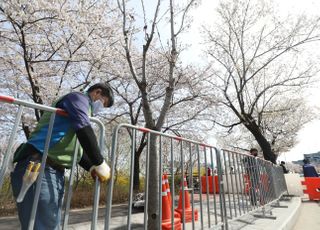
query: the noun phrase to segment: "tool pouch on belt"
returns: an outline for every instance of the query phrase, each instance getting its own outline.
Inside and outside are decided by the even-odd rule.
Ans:
[[[18,203],[22,202],[28,190],[31,186],[37,179],[41,165],[41,163],[40,162],[36,162],[30,161],[23,177],[23,182],[18,196],[16,201]]]
[[[41,162],[41,159],[42,157],[38,150],[37,150],[31,145],[27,143],[22,143],[17,149],[14,154],[14,158],[13,161],[14,163],[22,160],[26,158],[31,155],[33,160]],[[53,161],[48,157],[46,160],[46,165],[48,165],[54,169],[60,171],[64,171],[65,169],[65,167],[58,164]]]
[[[32,155],[34,160],[40,160],[41,162],[41,157],[38,151],[31,145],[27,143],[22,143],[17,149],[14,154],[13,161],[13,163],[20,161],[27,158],[28,156]],[[36,154],[39,154],[39,156],[35,157]]]

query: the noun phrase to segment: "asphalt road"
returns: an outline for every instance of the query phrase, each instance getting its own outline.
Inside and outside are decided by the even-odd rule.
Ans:
[[[75,210],[70,211],[69,221],[69,225],[82,223],[86,222],[90,222],[91,220],[92,209],[87,208],[89,209],[85,209]],[[19,221],[17,216],[12,216],[10,217],[1,217],[0,220],[0,230],[16,230],[20,228],[20,226]],[[126,216],[128,211],[128,206],[123,204],[124,205],[114,205],[112,208],[111,217],[113,217]],[[105,208],[99,208],[99,212],[98,219],[103,219],[104,217],[105,212]],[[133,209],[133,213],[138,211],[139,210],[134,211]]]

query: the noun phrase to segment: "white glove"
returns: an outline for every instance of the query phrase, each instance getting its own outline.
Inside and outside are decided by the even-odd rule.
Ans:
[[[110,168],[104,160],[103,163],[97,166],[92,166],[90,169],[91,176],[95,179],[97,176],[100,182],[104,182],[108,180],[110,177]]]

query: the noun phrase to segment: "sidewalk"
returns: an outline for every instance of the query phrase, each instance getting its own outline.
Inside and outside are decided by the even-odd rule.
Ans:
[[[288,230],[292,230],[300,213],[301,203],[301,197],[294,197],[290,200],[286,201],[281,201],[280,204],[282,207],[273,207],[271,210],[273,217],[276,217],[276,219],[261,218],[257,218],[252,215],[246,215],[237,220],[230,222],[229,227],[230,230]],[[117,217],[112,219],[111,229],[118,230],[122,229],[126,229],[126,222],[127,218],[126,215],[121,217]],[[142,229],[143,227],[141,221],[143,217],[143,213],[138,213],[132,216],[132,229]],[[81,223],[69,226],[69,229],[76,230],[90,230],[90,223],[88,222],[86,223]],[[103,229],[103,221],[98,221],[97,230]],[[192,228],[191,223],[186,223],[186,230],[191,230]],[[200,222],[198,221],[194,224],[196,225],[195,229],[200,229]],[[221,229],[218,227],[213,227],[210,229]],[[207,223],[204,223],[205,229],[207,229]],[[267,216],[270,216],[270,213],[267,213]],[[317,229],[313,227],[308,229]],[[283,207],[284,206],[289,206],[287,207]]]
[[[320,229],[320,202],[312,201],[303,201],[301,207],[300,215],[299,216],[293,229],[293,230],[297,230],[306,229],[306,230],[311,229]]]
[[[281,201],[280,203],[281,207],[274,207],[270,210],[272,214],[271,216],[276,217],[276,219],[262,218],[257,218],[252,215],[247,215],[239,220],[231,222],[231,229],[252,230],[292,230],[300,213],[301,207],[301,197],[292,197],[292,199],[287,201]],[[268,216],[271,214],[267,212]],[[308,228],[311,229],[316,229],[314,228]],[[287,207],[283,207],[284,206],[289,206]]]

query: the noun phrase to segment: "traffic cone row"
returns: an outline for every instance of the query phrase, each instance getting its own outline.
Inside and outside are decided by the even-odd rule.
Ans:
[[[164,176],[162,178],[162,230],[171,230],[172,226],[171,217],[171,206],[168,199],[167,188],[165,183]],[[178,218],[174,217],[174,229],[179,230],[181,230],[181,227],[180,218]]]
[[[171,195],[169,182],[168,177],[166,173],[163,174],[163,175],[166,187],[167,194],[169,203],[170,204],[170,208],[172,208],[172,199]],[[179,212],[175,211],[174,212],[174,217],[179,218],[181,218],[181,216]]]
[[[181,225],[176,224],[176,219],[177,219],[182,223],[183,221],[188,222],[192,222],[192,220],[197,221],[198,219],[198,210],[194,208],[194,214],[192,214],[192,208],[190,202],[190,198],[186,179],[185,176],[182,184],[180,188],[179,200],[178,204],[178,208],[175,209],[174,214],[174,223],[175,229],[181,229]],[[171,229],[171,220],[172,200],[169,183],[167,174],[165,172],[162,178],[162,229]],[[184,186],[184,203],[185,205],[183,210],[183,199],[182,186]]]
[[[174,209],[180,214],[181,218],[181,222],[183,222],[183,218],[185,222],[192,222],[193,218],[191,217],[194,215],[194,221],[197,221],[198,219],[198,210],[196,209],[194,209],[194,214],[192,212],[192,208],[190,203],[190,199],[188,189],[186,178],[184,177],[183,183],[184,189],[184,213],[183,210],[183,194],[182,187],[181,185],[180,190],[179,199],[178,208]]]

